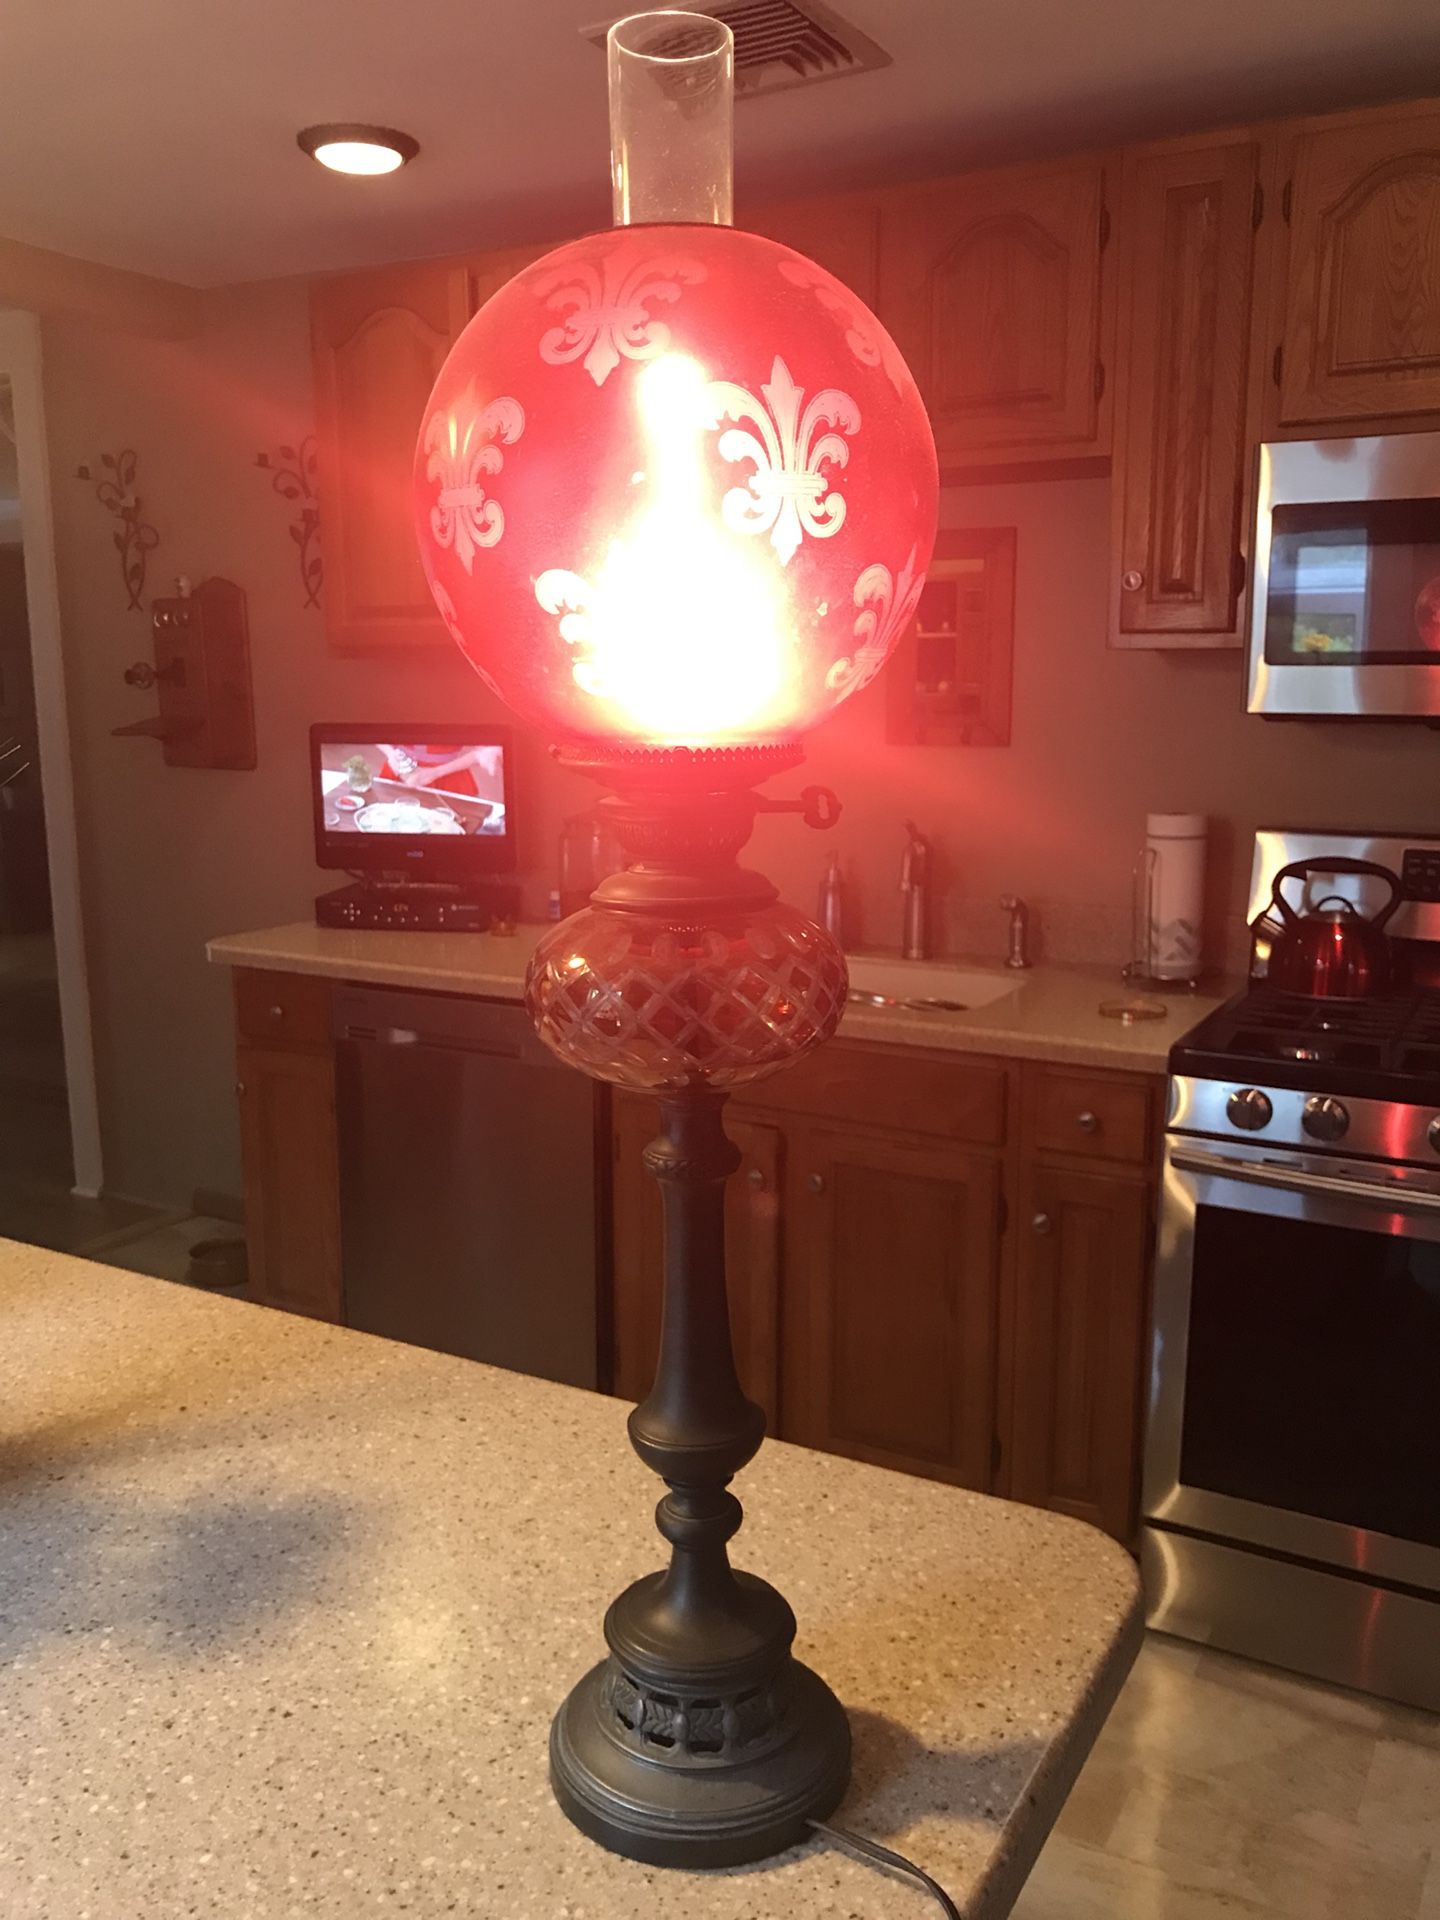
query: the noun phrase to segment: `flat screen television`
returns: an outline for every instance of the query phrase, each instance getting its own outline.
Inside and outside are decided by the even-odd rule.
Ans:
[[[310,729],[310,769],[317,863],[323,868],[460,884],[515,869],[511,734],[508,729],[461,723],[319,723]]]

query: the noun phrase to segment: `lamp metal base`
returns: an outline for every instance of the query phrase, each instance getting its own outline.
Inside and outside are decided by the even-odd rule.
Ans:
[[[661,1132],[643,1158],[661,1187],[665,1264],[664,1303],[655,1383],[627,1422],[634,1450],[667,1486],[655,1519],[672,1552],[668,1567],[634,1582],[612,1602],[603,1625],[610,1656],[580,1681],[555,1716],[550,1743],[551,1780],[560,1807],[583,1832],[617,1854],[656,1865],[713,1869],[763,1859],[804,1839],[809,1821],[832,1813],[849,1782],[850,1732],[842,1707],[825,1683],[792,1657],[795,1615],[775,1587],[730,1565],[727,1548],[743,1517],[729,1484],[762,1444],[765,1414],[742,1390],[734,1364],[725,1282],[725,1185],[741,1159],[722,1124],[721,1056],[737,1029],[732,1021],[708,1031],[696,1011],[717,1002],[717,971],[737,947],[734,923],[773,904],[774,887],[735,863],[759,810],[792,805],[818,824],[835,816],[834,797],[812,788],[795,803],[770,802],[747,790],[750,781],[799,758],[798,747],[783,743],[773,748],[569,757],[615,789],[601,804],[633,864],[597,889],[592,917],[659,921],[658,943],[715,930],[689,995],[664,1008],[664,1075],[635,1080],[660,1094]],[[823,1017],[811,1020],[799,1045],[777,1046],[763,1019],[725,1072],[766,1073],[829,1035],[843,1005],[843,961],[821,930],[799,923],[811,935],[783,982],[781,1030],[827,968],[838,982]],[[638,1017],[623,980],[593,974],[558,990],[598,995],[609,1051],[597,1071],[629,1083],[607,1065]],[[763,964],[784,969],[778,941],[767,959],[735,958],[741,1026],[756,1013],[751,984]],[[568,1058],[548,1022],[540,1021],[541,1036]]]
[[[561,1809],[582,1832],[617,1854],[652,1865],[696,1869],[732,1866],[766,1858],[807,1838],[809,1820],[826,1818],[840,1802],[850,1778],[850,1733],[845,1714],[834,1694],[815,1673],[788,1655],[772,1683],[777,1736],[757,1751],[707,1754],[648,1743],[633,1715],[640,1689],[613,1657],[592,1668],[565,1699],[552,1725],[549,1760],[552,1786]],[[723,1707],[713,1696],[682,1703],[674,1696],[658,1701],[662,1709],[697,1717]]]

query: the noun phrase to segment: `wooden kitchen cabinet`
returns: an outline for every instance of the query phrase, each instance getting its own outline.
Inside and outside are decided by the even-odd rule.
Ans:
[[[1138,1489],[1140,1406],[1151,1234],[1151,1188],[1143,1178],[1036,1158],[1022,1172],[1013,1286],[1013,1396],[1007,1425],[1006,1482],[1010,1496],[1087,1520],[1126,1541],[1134,1530]]]
[[[250,1294],[257,1302],[340,1322],[343,1302],[339,1209],[339,1176],[330,985],[322,978],[239,967],[232,976],[237,1038],[237,1080]]]
[[[780,1202],[784,1144],[778,1127],[731,1112],[725,1126],[743,1158],[726,1191],[726,1252],[732,1338],[741,1386],[765,1411],[770,1432],[778,1422]],[[615,1392],[638,1401],[650,1390],[657,1361],[663,1287],[663,1249],[660,1187],[643,1163],[643,1152],[659,1132],[658,1103],[646,1097],[617,1091],[612,1099],[612,1207],[614,1262],[613,1366]]]
[[[959,1146],[894,1138],[870,1128],[804,1127],[791,1145],[786,1202],[786,1268],[783,1310],[782,1434],[803,1444],[986,1489],[993,1474],[1000,1220],[999,1162]]]
[[[342,1319],[339,1183],[334,1071],[329,1032],[329,986],[324,980],[239,969],[234,978],[237,1031],[237,1079],[250,1296],[258,1302],[337,1322]]]
[[[1247,489],[1251,465],[1246,431],[1247,368],[1255,230],[1264,204],[1257,196],[1259,144],[1242,135],[1178,147],[1138,150],[1125,156],[1117,214],[1120,339],[1125,343],[1120,379],[1113,490],[1118,643],[1143,646],[1240,644],[1240,605],[1248,545]]]
[[[1001,170],[887,193],[880,206],[879,311],[913,370],[929,411],[942,469],[1102,456],[1109,452],[1110,398],[1105,356],[1106,170],[1102,159],[1090,156],[1042,168]]]
[[[1007,1390],[1001,1416],[1004,1489],[1010,1496],[1089,1520],[1128,1544],[1137,1528],[1142,1419],[1141,1383],[1148,1324],[1156,1164],[1163,1123],[1163,1081],[1157,1077],[1029,1062],[1019,1070],[1019,1145],[1011,1254],[1002,1316]]]
[[[1280,152],[1281,202],[1287,233],[1276,263],[1270,415],[1279,427],[1324,429],[1370,422],[1379,427],[1440,409],[1440,104],[1421,103],[1300,123],[1282,132]]]
[[[1141,1358],[1147,1333],[1151,1225],[1163,1082],[1155,1076],[839,1042],[749,1090],[725,1120],[746,1161],[727,1193],[732,1316],[742,1375],[780,1438],[1074,1512],[1128,1541],[1134,1534],[1139,1471]],[[653,1101],[617,1094],[614,1104],[613,1272],[617,1391],[638,1398],[650,1385],[660,1311],[659,1197],[640,1157],[656,1126]]]
[[[547,246],[533,245],[494,250],[466,262],[466,320],[480,308],[513,277],[549,250]]]
[[[873,308],[876,302],[879,211],[877,199],[867,196],[840,196],[767,205],[738,213],[736,224],[792,247],[825,267]]]
[[[438,373],[471,308],[475,277],[465,263],[423,262],[318,281],[310,294],[320,500],[325,557],[325,618],[330,645],[343,653],[447,643],[420,566],[413,530],[410,478],[424,409]]]

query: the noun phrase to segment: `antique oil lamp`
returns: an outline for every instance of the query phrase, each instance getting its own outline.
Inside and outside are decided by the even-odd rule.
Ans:
[[[834,796],[809,788],[797,801],[762,798],[756,785],[802,763],[801,735],[877,674],[913,614],[933,543],[938,485],[933,440],[913,379],[892,340],[856,295],[804,255],[731,226],[732,41],[728,27],[700,15],[669,11],[622,20],[608,35],[615,227],[562,246],[522,271],[476,314],[454,347],[429,400],[417,450],[414,494],[421,555],[442,620],[487,685],[606,791],[598,804],[629,862],[536,948],[525,991],[538,1034],[559,1057],[601,1080],[658,1096],[662,1131],[644,1156],[664,1195],[665,1296],[658,1376],[628,1424],[636,1451],[667,1485],[656,1515],[671,1561],[618,1595],[603,1622],[608,1654],[560,1704],[551,1735],[551,1777],[561,1807],[580,1828],[617,1852],[655,1863],[719,1867],[786,1848],[838,1802],[849,1776],[849,1726],[834,1694],[791,1654],[796,1619],[776,1588],[731,1566],[726,1548],[742,1517],[728,1483],[760,1447],[765,1419],[736,1380],[725,1292],[723,1192],[739,1157],[721,1125],[726,1095],[816,1048],[837,1029],[848,985],[836,942],[737,860],[760,810],[794,809],[819,826],[835,818]]]

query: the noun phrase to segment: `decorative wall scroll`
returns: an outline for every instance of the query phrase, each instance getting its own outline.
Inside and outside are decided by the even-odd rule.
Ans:
[[[101,455],[102,477],[96,482],[88,464],[77,468],[77,478],[94,483],[98,501],[121,522],[111,538],[120,558],[128,610],[141,610],[148,556],[159,543],[158,530],[143,519],[142,502],[136,490],[138,458],[134,450],[125,449],[116,454]]]
[[[289,529],[291,540],[295,543],[303,593],[302,607],[319,607],[323,580],[323,561],[319,546],[319,514],[316,489],[316,443],[314,435],[307,435],[296,446],[280,445],[273,456],[263,451],[256,457],[256,465],[271,472],[274,491],[287,501],[299,503],[298,512]]]

